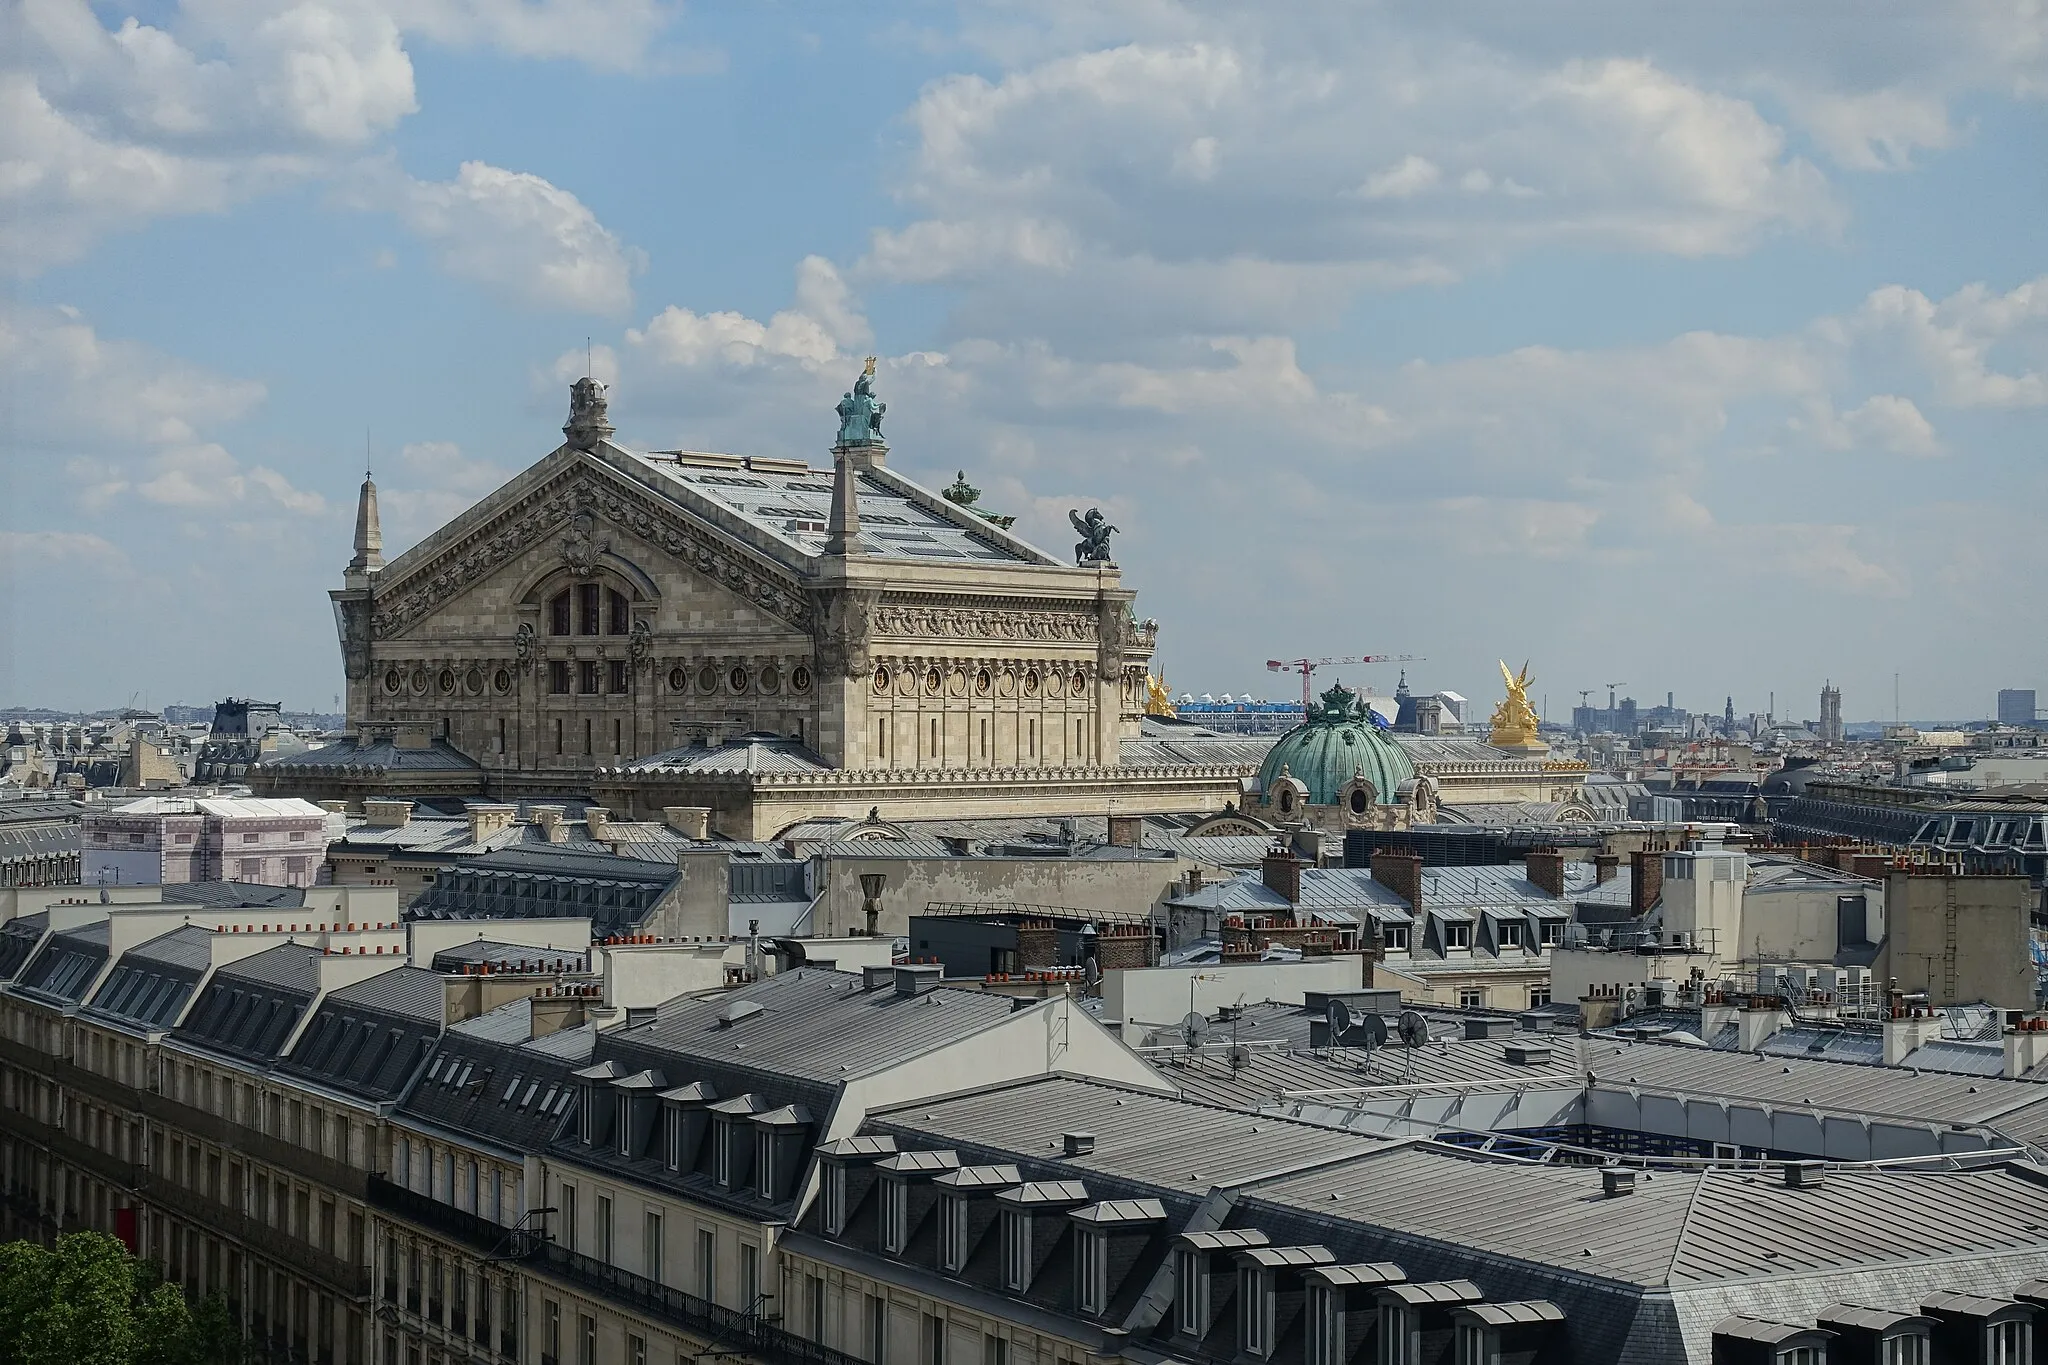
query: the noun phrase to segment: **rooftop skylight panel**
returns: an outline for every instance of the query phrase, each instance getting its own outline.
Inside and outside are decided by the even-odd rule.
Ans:
[[[500,1101],[501,1105],[510,1102],[519,1089],[524,1078],[520,1075],[515,1074]]]
[[[553,1102],[558,1092],[558,1086],[550,1085],[540,1105],[540,1110],[544,1113]],[[531,1097],[531,1092],[529,1092],[529,1100]]]
[[[565,1089],[562,1093],[553,1112],[558,1116],[565,1112],[574,1094],[573,1090]]]
[[[429,1069],[428,1081],[438,1080],[446,1060],[442,1057],[436,1057]]]

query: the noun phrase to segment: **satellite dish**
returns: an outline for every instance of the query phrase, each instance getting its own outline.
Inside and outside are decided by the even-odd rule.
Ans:
[[[1376,1013],[1354,1013],[1346,1003],[1340,1000],[1331,1000],[1327,1010],[1330,1033],[1330,1042],[1334,1046],[1373,1048],[1385,1046],[1388,1032],[1383,1017]]]
[[[1210,1030],[1210,1023],[1206,1016],[1197,1011],[1191,1011],[1182,1020],[1182,1035],[1187,1046],[1192,1049],[1201,1047],[1207,1040]]]
[[[1402,1046],[1410,1049],[1419,1048],[1427,1044],[1430,1040],[1427,1022],[1423,1016],[1412,1010],[1406,1010],[1400,1015],[1397,1026],[1398,1037]]]

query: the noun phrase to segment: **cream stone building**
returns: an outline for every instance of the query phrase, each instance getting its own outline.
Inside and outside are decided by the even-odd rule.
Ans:
[[[1091,512],[1071,565],[890,469],[870,373],[844,401],[830,468],[766,457],[630,450],[614,441],[603,385],[578,381],[563,445],[395,560],[384,561],[374,483],[363,483],[353,559],[333,596],[347,678],[347,741],[252,768],[258,791],[342,800],[389,792],[500,797],[596,790],[622,815],[656,815],[668,804],[711,807],[716,832],[757,838],[809,816],[863,815],[880,801],[897,818],[924,814],[1218,810],[1237,796],[1243,763],[1124,767],[1120,745],[1139,735],[1157,623],[1139,620],[1107,547],[1110,528]]]

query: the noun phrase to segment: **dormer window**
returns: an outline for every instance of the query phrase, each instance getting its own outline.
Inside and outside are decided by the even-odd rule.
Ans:
[[[881,1247],[886,1254],[901,1255],[908,1241],[908,1186],[904,1181],[885,1178],[880,1185]]]
[[[734,1125],[722,1116],[718,1121],[715,1161],[715,1174],[718,1184],[729,1189],[734,1185],[735,1154],[733,1144],[735,1137]]]
[[[1409,926],[1404,924],[1389,924],[1383,926],[1381,931],[1384,950],[1390,952],[1406,952],[1409,948]]]
[[[760,1199],[772,1201],[777,1197],[776,1183],[777,1179],[775,1156],[775,1134],[772,1129],[762,1128],[755,1133],[755,1165],[756,1193]]]
[[[1240,1345],[1246,1354],[1262,1358],[1271,1357],[1273,1346],[1274,1306],[1267,1273],[1262,1267],[1248,1264],[1239,1266],[1237,1296]]]
[[[942,1269],[950,1273],[958,1273],[964,1268],[968,1254],[968,1200],[956,1195],[946,1195],[941,1198],[939,1206],[939,1262]]]
[[[632,1099],[629,1094],[621,1093],[616,1096],[616,1118],[619,1156],[629,1158],[635,1155],[633,1151]]]
[[[1470,923],[1462,922],[1447,922],[1445,926],[1446,944],[1447,949],[1470,949],[1472,945],[1472,927]]]
[[[1198,1339],[1204,1335],[1209,1318],[1209,1285],[1204,1252],[1184,1247],[1177,1252],[1177,1326],[1180,1333]]]
[[[844,1234],[847,1217],[848,1169],[842,1162],[826,1163],[823,1174],[823,1215],[825,1230],[828,1235],[837,1236]]]
[[[1032,1222],[1030,1214],[1006,1209],[1002,1215],[1003,1231],[1003,1281],[1006,1289],[1019,1293],[1028,1292],[1031,1283],[1032,1265]]]
[[[1107,1310],[1108,1288],[1108,1240],[1106,1234],[1096,1228],[1077,1229],[1075,1244],[1076,1296],[1080,1311],[1087,1315],[1100,1315]]]
[[[1410,1333],[1411,1313],[1406,1305],[1393,1301],[1385,1301],[1380,1305],[1378,1330],[1379,1344],[1379,1365],[1414,1365],[1414,1352],[1411,1348]]]
[[[681,1170],[685,1128],[684,1114],[679,1110],[671,1108],[664,1113],[665,1165],[671,1171]]]
[[[1344,1331],[1342,1315],[1337,1306],[1337,1296],[1326,1284],[1310,1284],[1307,1289],[1306,1306],[1305,1365],[1344,1365]]]

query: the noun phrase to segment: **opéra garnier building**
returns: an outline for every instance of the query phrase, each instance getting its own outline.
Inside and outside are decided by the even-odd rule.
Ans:
[[[563,444],[403,555],[384,561],[374,484],[363,482],[353,557],[333,598],[347,680],[348,741],[252,771],[258,790],[334,799],[385,793],[505,798],[588,793],[620,815],[656,819],[667,806],[709,807],[718,833],[759,839],[813,815],[863,816],[879,803],[890,816],[1218,810],[1239,797],[1243,764],[1124,766],[1119,745],[1139,735],[1157,623],[1137,619],[1098,514],[1074,518],[1083,538],[1069,564],[890,469],[871,362],[842,401],[829,469],[786,458],[628,449],[614,440],[604,384],[576,381]]]

